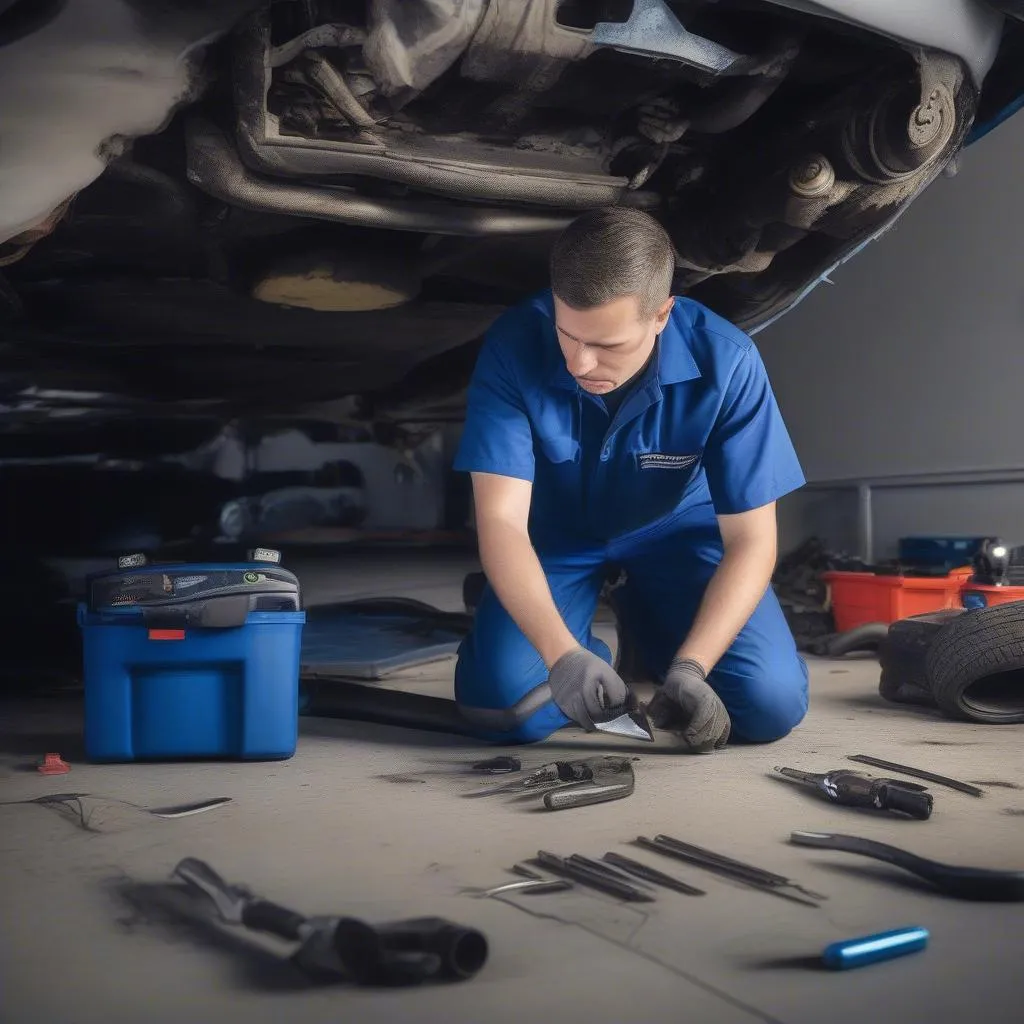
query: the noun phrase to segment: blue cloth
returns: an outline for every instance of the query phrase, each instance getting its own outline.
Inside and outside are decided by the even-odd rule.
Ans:
[[[469,389],[466,420],[455,469],[498,474],[533,481],[530,534],[537,550],[558,550],[572,541],[618,539],[700,506],[709,523],[719,514],[738,513],[765,505],[802,486],[805,480],[758,353],[748,335],[694,301],[678,297],[651,362],[611,421],[601,398],[581,390],[567,369],[555,334],[552,297],[549,290],[506,313],[494,324],[485,341]]]
[[[695,301],[678,297],[650,362],[612,418],[600,397],[583,392],[567,370],[555,332],[552,296],[548,290],[504,314],[488,333],[471,382],[465,426],[455,468],[514,477],[533,482],[529,530],[560,612],[578,641],[608,659],[607,647],[591,635],[591,624],[608,565],[623,567],[629,580],[622,594],[621,616],[649,671],[660,678],[690,629],[705,588],[724,554],[717,515],[742,513],[775,501],[805,481],[757,349],[744,333]],[[765,742],[786,734],[807,712],[807,671],[771,589],[709,678],[731,714],[735,738]],[[472,634],[461,645],[456,674],[456,698],[461,704],[484,708],[508,708],[547,677],[540,657],[488,588],[478,610]],[[554,705],[547,705],[514,732],[493,738],[507,742],[539,740],[569,722]]]

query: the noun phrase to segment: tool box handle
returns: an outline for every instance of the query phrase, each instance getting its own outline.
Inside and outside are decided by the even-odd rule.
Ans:
[[[220,597],[207,601],[202,600],[174,605],[143,607],[142,612],[143,622],[148,629],[217,628],[237,628],[245,625],[251,606],[251,597],[247,594]]]

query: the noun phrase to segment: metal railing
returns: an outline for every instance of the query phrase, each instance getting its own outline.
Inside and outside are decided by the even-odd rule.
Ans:
[[[903,489],[921,487],[963,486],[1014,483],[1024,483],[1024,467],[1006,467],[951,471],[933,471],[905,474],[882,474],[874,476],[825,479],[809,481],[802,490],[827,491],[855,491],[857,496],[857,526],[859,555],[868,565],[873,561],[874,543],[873,493],[877,489]]]

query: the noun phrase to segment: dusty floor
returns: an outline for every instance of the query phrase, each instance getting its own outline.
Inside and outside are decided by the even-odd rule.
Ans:
[[[85,800],[91,832],[51,808],[33,805],[0,806],[0,1020],[7,1024],[104,1024],[371,1020],[519,1024],[524,1020],[739,1023],[761,1020],[791,1024],[1001,1022],[1021,1021],[1024,904],[972,904],[942,898],[901,872],[858,858],[797,848],[785,841],[793,829],[846,832],[890,842],[945,861],[1024,868],[1024,769],[1019,730],[965,725],[879,703],[875,661],[812,662],[812,709],[803,727],[780,743],[691,758],[641,748],[636,794],[622,802],[554,814],[500,798],[464,799],[480,782],[463,769],[485,750],[461,739],[352,723],[305,719],[297,757],[283,763],[92,766],[77,761],[67,777],[43,778],[31,766],[46,749],[75,756],[80,715],[73,704],[38,700],[0,709],[0,799],[7,803],[70,790],[94,794]],[[396,992],[310,987],[280,958],[284,948],[212,927],[166,881],[176,862],[191,854],[276,901],[310,913],[338,912],[378,921],[431,913],[481,928],[490,940],[491,958],[476,979],[460,984]],[[894,821],[825,804],[765,775],[775,764],[817,770],[840,767],[849,753],[870,753],[986,785],[981,799],[934,787],[937,808],[930,822]],[[584,891],[519,899],[515,905],[462,892],[511,879],[508,868],[541,848],[563,853],[630,852],[707,890],[701,899],[664,892],[643,912]],[[465,559],[361,558],[300,567],[310,599],[399,592],[458,609]],[[830,897],[819,909],[796,905],[631,848],[631,838],[665,832],[783,873]],[[922,954],[852,972],[834,974],[816,967],[815,957],[828,942],[909,924],[930,928],[932,945]],[[232,803],[202,814],[170,821],[114,801],[151,807],[222,796]],[[450,686],[450,662],[408,673],[397,685],[429,693]],[[528,766],[595,744],[582,740],[519,750]]]

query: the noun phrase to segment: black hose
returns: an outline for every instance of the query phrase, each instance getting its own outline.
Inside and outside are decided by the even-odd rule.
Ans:
[[[462,716],[454,700],[354,683],[346,680],[307,680],[302,683],[303,702],[302,714],[310,716],[360,721],[467,737],[481,741],[481,729]]]
[[[876,650],[889,633],[889,624],[879,622],[862,625],[838,634],[828,639],[825,643],[825,652],[828,657],[839,657],[856,651],[869,650]]]

